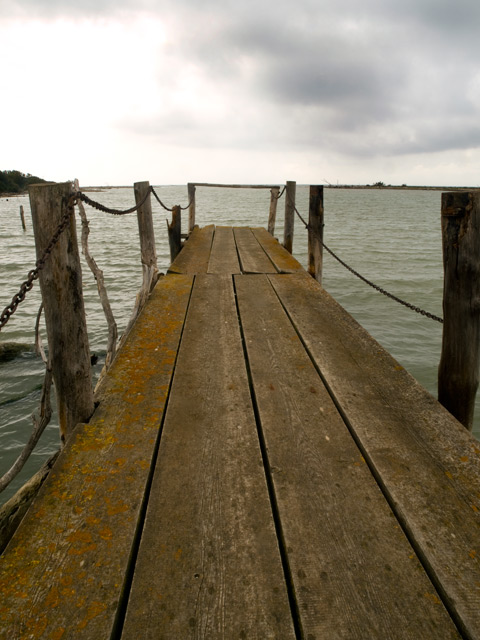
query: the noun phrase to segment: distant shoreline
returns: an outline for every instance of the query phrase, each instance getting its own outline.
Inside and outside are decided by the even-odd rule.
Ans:
[[[480,189],[480,187],[439,186],[394,185],[346,185],[348,184],[336,185],[328,184],[322,186],[326,189],[339,189],[362,190],[408,190],[423,191],[423,190],[448,192],[449,191],[474,191]],[[85,192],[96,192],[107,191],[111,189],[118,189],[133,188],[133,185],[92,186],[83,187],[81,190]],[[28,191],[18,193],[0,193],[0,199],[5,199],[25,196],[28,195]],[[175,185],[157,185],[164,187],[181,187],[186,185],[180,184]],[[298,183],[297,186],[309,186],[308,184],[304,184]]]

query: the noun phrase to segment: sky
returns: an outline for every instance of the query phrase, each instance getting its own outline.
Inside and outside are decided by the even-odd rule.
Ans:
[[[480,186],[480,48],[478,44],[479,0],[148,0],[0,0],[0,170],[15,169],[57,182],[78,178],[81,185],[128,185],[145,179],[157,185],[193,182],[282,183],[291,179],[303,184],[372,184],[379,181],[394,185]]]

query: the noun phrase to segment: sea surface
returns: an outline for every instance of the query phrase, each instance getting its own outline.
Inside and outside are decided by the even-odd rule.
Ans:
[[[440,220],[441,192],[433,190],[398,190],[329,188],[324,191],[325,221],[324,242],[346,262],[368,279],[397,296],[438,316],[442,316],[443,275]],[[441,346],[442,325],[401,306],[359,280],[325,252],[322,285],[435,397]],[[43,362],[33,351],[35,319],[41,302],[38,281],[0,335],[0,341],[23,344],[17,358],[0,364],[0,476],[8,470],[21,451],[32,430],[31,414],[38,411],[44,372]],[[136,215],[114,216],[86,207],[90,225],[90,251],[104,275],[110,300],[121,333],[129,319],[142,278]],[[0,309],[9,303],[36,260],[28,196],[0,198]],[[269,190],[225,189],[198,187],[196,196],[197,224],[210,224],[267,226],[270,196]],[[93,276],[83,261],[84,292],[91,352],[100,357],[92,372],[97,377],[103,365],[107,338],[107,329]],[[10,497],[59,447],[58,423],[55,414],[30,459],[19,476],[0,496],[0,504]],[[159,270],[165,272],[170,264],[166,220],[170,214],[152,198]],[[124,209],[134,205],[133,188],[115,187],[88,192],[89,197],[109,207]],[[158,186],[156,192],[167,207],[188,205],[187,186]],[[305,267],[307,262],[307,232],[298,217],[295,222],[294,254]],[[308,220],[308,186],[297,186],[297,209]],[[278,204],[276,237],[283,240],[284,195]],[[477,401],[474,435],[480,439],[480,408]],[[23,231],[20,218],[20,205],[24,206],[27,230]],[[185,232],[189,214],[186,210],[182,227]],[[77,234],[81,225],[77,215]],[[41,332],[46,343],[44,327]]]

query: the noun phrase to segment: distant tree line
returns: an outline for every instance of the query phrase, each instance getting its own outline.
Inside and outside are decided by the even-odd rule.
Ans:
[[[26,191],[28,185],[38,183],[42,183],[47,181],[30,174],[26,174],[16,170],[7,170],[5,171],[0,171],[0,194],[9,193],[21,193]]]

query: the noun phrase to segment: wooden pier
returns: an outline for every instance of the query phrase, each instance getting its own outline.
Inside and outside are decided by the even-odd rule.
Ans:
[[[7,639],[221,639],[409,639],[480,638],[480,444],[329,296],[284,248],[264,229],[213,227],[195,228],[165,277],[161,278],[103,382],[96,411],[88,424],[77,426],[44,486],[0,561],[0,637]]]

